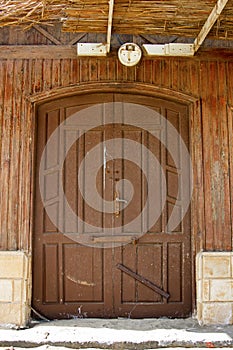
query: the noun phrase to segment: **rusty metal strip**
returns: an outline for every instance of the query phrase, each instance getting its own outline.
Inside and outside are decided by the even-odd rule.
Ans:
[[[167,299],[170,297],[170,294],[166,292],[147,279],[140,275],[134,272],[130,269],[121,264],[117,264],[116,267],[120,270],[124,272],[135,279],[140,282],[154,291]]]
[[[136,241],[137,237],[136,236],[128,235],[118,235],[120,236],[112,235],[114,236],[110,235],[112,236],[92,236],[92,241],[95,243],[128,243]]]

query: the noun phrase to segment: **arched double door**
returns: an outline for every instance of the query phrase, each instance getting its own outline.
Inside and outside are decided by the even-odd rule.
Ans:
[[[38,106],[37,115],[36,154],[36,178],[34,212],[33,263],[33,307],[42,314],[50,318],[95,317],[133,317],[137,318],[166,316],[175,317],[185,317],[191,314],[191,244],[190,209],[185,214],[183,206],[183,196],[187,196],[187,188],[191,188],[190,182],[189,169],[185,169],[185,180],[181,180],[185,155],[184,144],[189,149],[189,119],[187,106],[182,104],[147,96],[132,94],[106,93],[95,93],[64,98]],[[98,210],[91,205],[90,179],[93,172],[96,172],[95,180]],[[65,199],[69,205],[65,207],[59,196],[59,181],[61,181]],[[144,105],[153,112],[155,116],[148,121],[143,112]],[[81,219],[74,223],[66,211],[70,208]],[[156,160],[156,166],[142,153],[145,147]],[[168,222],[172,214],[178,224],[169,232]],[[135,221],[147,203],[149,209],[141,220]],[[71,116],[78,115],[82,111],[82,122],[77,122]],[[113,157],[114,150],[108,147],[110,140],[117,151],[117,156]],[[148,177],[153,176],[153,171],[157,172],[156,181],[148,181]],[[147,201],[150,193],[157,193],[154,200]],[[57,128],[62,125],[56,138],[51,138]],[[85,158],[96,148],[91,161]],[[156,212],[156,222],[151,221],[149,216]],[[168,124],[173,126],[176,132],[170,134]],[[44,150],[49,139],[51,140],[49,149]],[[109,203],[111,209],[105,210],[105,203]],[[130,181],[129,193],[125,188]],[[186,191],[179,187],[185,183]],[[97,120],[97,124],[93,126],[92,119]],[[103,165],[96,168],[95,162]],[[82,183],[82,189],[79,188],[79,179]],[[41,182],[45,193],[41,193]],[[129,159],[131,155],[138,162]],[[147,232],[142,234],[146,224]],[[62,176],[58,171],[62,166]],[[89,198],[89,203],[85,197],[85,192]],[[130,222],[135,222],[134,226],[129,226]],[[104,123],[107,114],[109,119]]]

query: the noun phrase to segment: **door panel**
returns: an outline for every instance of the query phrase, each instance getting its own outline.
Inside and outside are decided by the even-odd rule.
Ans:
[[[181,222],[172,232],[167,233],[166,229],[172,212],[179,218],[182,214],[183,196],[187,194],[179,186],[183,153],[179,134],[189,148],[189,123],[187,106],[144,96],[121,94],[94,94],[87,96],[68,98],[42,105],[38,110],[37,135],[37,154],[34,245],[33,305],[39,312],[51,318],[90,317],[151,317],[168,316],[179,317],[188,316],[191,311],[191,265],[190,210]],[[65,126],[60,138],[64,140],[63,145],[59,140],[52,147],[52,152],[46,154],[44,167],[45,177],[46,205],[51,205],[57,223],[66,212],[64,204],[58,201],[59,182],[58,166],[66,149],[69,139],[80,136],[70,149],[65,159],[62,176],[64,193],[71,208],[84,222],[75,226],[67,219],[64,224],[66,231],[87,235],[94,243],[106,238],[106,233],[101,237],[103,228],[115,228],[120,238],[132,233],[132,229],[136,234],[141,234],[143,223],[127,230],[126,225],[139,215],[145,205],[149,190],[157,191],[159,198],[162,191],[166,191],[166,202],[164,208],[157,202],[161,215],[145,235],[139,237],[131,243],[115,248],[98,248],[82,245],[64,236],[50,220],[41,201],[39,187],[39,166],[43,150],[51,134],[65,120]],[[100,197],[99,201],[100,211],[92,208],[84,199],[79,188],[78,172],[81,164],[85,163],[81,173],[84,197],[89,186],[88,175],[92,170],[86,163],[86,155],[97,145],[102,144],[96,159],[103,163],[105,142],[120,137],[122,142],[118,145],[121,158],[111,159],[111,154],[106,160],[106,166],[99,169],[96,179],[96,185],[99,195],[105,200],[114,202],[113,213],[106,213]],[[132,108],[125,104],[115,112],[120,110],[122,123],[115,123],[114,112],[112,116],[112,124],[102,125],[106,112],[103,106],[99,115],[99,126],[87,131],[92,115],[87,111],[85,125],[75,125],[68,117],[96,103],[113,102],[134,103]],[[162,182],[157,179],[152,188],[148,189],[147,177],[154,168],[142,151],[137,154],[138,166],[126,158],[127,140],[134,141],[148,148],[156,157],[166,177],[166,188],[162,188]],[[143,129],[129,124],[127,120],[143,119],[143,115],[137,115],[137,104],[147,106],[157,112],[153,121]],[[170,297],[166,298],[117,268],[119,263],[146,279],[156,286],[169,293]],[[133,184],[134,192],[132,200],[126,207],[121,203],[116,206],[115,198],[128,199],[122,179],[127,179]],[[178,138],[171,138],[167,130],[168,121],[179,131]],[[93,232],[87,224],[97,226]],[[168,153],[168,148],[172,150],[172,154]],[[148,203],[152,208],[156,204]]]
[[[103,293],[103,288],[104,282],[102,273],[103,269],[103,255],[101,250],[87,247],[84,250],[82,246],[75,244],[67,244],[63,246],[64,256],[64,302],[77,302],[77,297],[80,302],[104,302]],[[85,269],[82,267],[85,266]]]

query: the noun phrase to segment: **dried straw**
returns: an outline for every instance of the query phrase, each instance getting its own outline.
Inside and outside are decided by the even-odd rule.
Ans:
[[[191,36],[195,37],[204,23],[215,4],[216,0],[126,0],[115,0],[113,23],[113,32],[124,34],[162,34]],[[63,30],[69,32],[90,32],[103,33],[107,31],[108,13],[108,0],[32,0],[0,0],[0,26],[17,25],[24,25],[26,28],[38,23],[47,24],[52,24],[59,21],[63,23]],[[229,0],[227,5],[211,32],[211,37],[224,38],[233,38],[233,0]]]

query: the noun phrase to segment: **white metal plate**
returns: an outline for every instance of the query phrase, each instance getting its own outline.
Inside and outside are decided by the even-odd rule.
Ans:
[[[162,44],[164,45],[158,44],[143,44],[143,50],[147,56],[193,56],[194,54],[194,44],[170,43],[168,44]]]
[[[80,56],[106,56],[107,54],[107,46],[101,43],[78,43],[77,46],[77,55]]]

